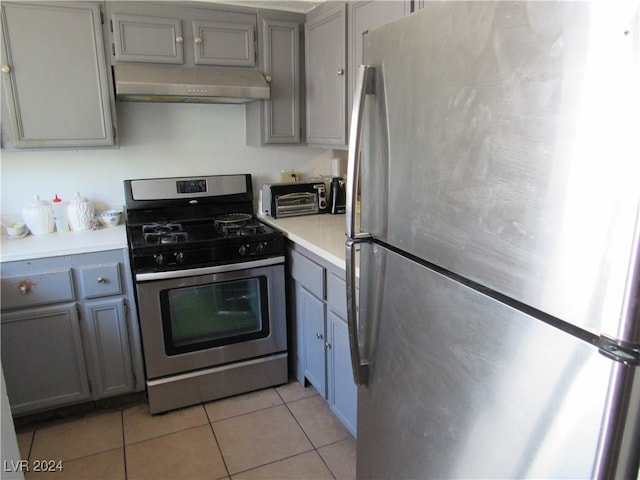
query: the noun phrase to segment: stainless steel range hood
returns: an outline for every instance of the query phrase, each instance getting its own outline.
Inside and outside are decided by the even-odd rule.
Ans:
[[[114,65],[116,99],[120,101],[130,101],[176,103],[245,103],[257,100],[270,98],[270,88],[262,73],[255,70],[234,68],[234,69],[195,68],[178,66],[167,66],[131,64]]]

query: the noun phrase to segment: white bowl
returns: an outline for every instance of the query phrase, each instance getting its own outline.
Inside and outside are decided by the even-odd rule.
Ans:
[[[111,227],[115,226],[119,224],[121,218],[122,212],[121,210],[107,210],[107,211],[97,214],[97,216],[101,224],[107,227]]]
[[[6,227],[6,231],[8,236],[18,236],[24,234],[26,230],[26,225],[23,223],[15,223]]]

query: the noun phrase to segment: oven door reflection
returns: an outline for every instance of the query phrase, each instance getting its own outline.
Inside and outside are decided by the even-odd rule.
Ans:
[[[267,293],[267,278],[263,276],[199,286],[178,288],[161,291],[160,296],[166,355],[174,355],[202,349],[267,337],[269,332]]]

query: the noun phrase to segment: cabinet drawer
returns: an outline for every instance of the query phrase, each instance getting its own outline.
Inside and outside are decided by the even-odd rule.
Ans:
[[[16,308],[29,307],[46,304],[67,302],[74,300],[74,294],[71,271],[67,269],[62,271],[30,274],[2,278],[1,283],[2,305],[3,310]]]
[[[346,282],[331,272],[327,277],[327,301],[329,308],[344,319],[347,317],[346,294]]]
[[[325,296],[324,281],[324,268],[302,255],[292,250],[291,253],[291,274],[295,280],[301,283],[304,287],[318,298],[324,300]]]
[[[84,298],[92,298],[115,295],[121,294],[123,290],[121,281],[119,263],[114,264],[91,266],[80,268],[80,283]]]

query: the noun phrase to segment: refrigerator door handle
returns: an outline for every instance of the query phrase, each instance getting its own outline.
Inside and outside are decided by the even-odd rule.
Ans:
[[[375,71],[374,67],[367,65],[360,65],[357,74],[356,89],[354,93],[354,99],[350,130],[347,176],[346,207],[346,235],[349,239],[370,237],[370,235],[365,233],[356,233],[355,220],[355,210],[359,177],[361,150],[361,138],[365,99],[365,95],[375,93],[374,85]]]
[[[358,70],[350,130],[347,178],[346,205],[346,270],[347,318],[349,342],[354,381],[356,385],[363,385],[367,383],[368,371],[368,363],[361,359],[358,335],[358,323],[355,257],[357,244],[368,241],[373,237],[368,233],[356,232],[355,212],[361,155],[361,138],[365,99],[366,95],[374,93],[375,68],[368,65],[361,65]]]
[[[347,321],[350,350],[354,381],[355,385],[366,385],[368,380],[368,362],[361,359],[359,342],[358,337],[358,316],[356,300],[357,296],[355,267],[356,255],[356,246],[360,243],[366,242],[368,240],[363,238],[353,239],[349,238],[346,242],[346,278],[347,300]]]

